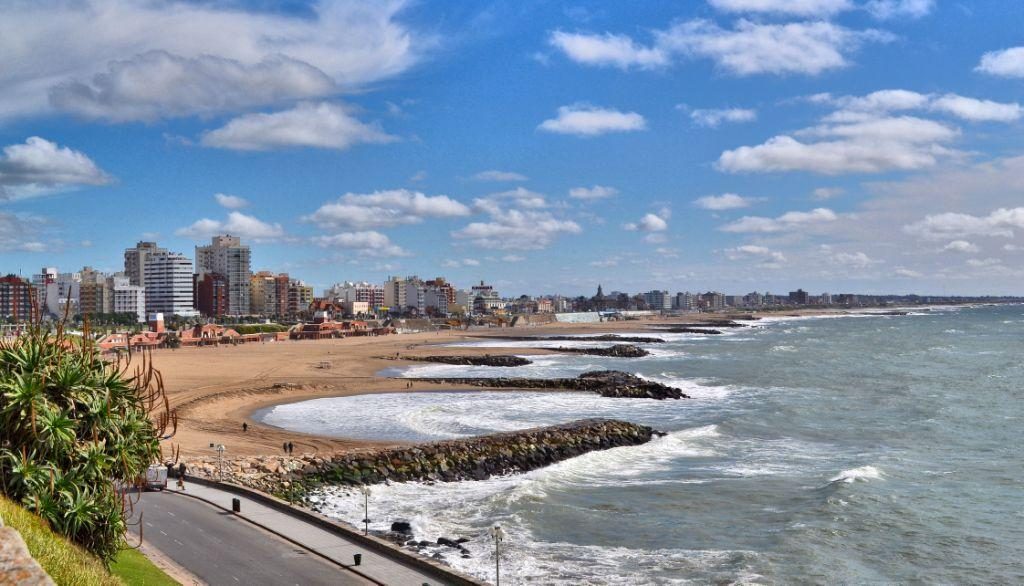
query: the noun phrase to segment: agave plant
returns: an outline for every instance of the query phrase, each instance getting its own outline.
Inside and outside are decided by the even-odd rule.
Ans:
[[[60,326],[53,335],[36,328],[16,339],[0,343],[0,491],[46,519],[52,527],[109,562],[125,544],[128,510],[131,506],[125,490],[143,476],[147,467],[161,458],[160,439],[172,435],[175,419],[163,390],[160,374],[153,370],[146,355],[106,361],[88,339],[65,336]]]

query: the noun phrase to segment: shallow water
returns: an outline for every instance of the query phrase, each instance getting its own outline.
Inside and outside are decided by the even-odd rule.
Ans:
[[[371,500],[371,527],[386,529],[394,519],[411,520],[417,539],[468,536],[469,560],[447,555],[449,563],[485,579],[493,579],[493,549],[485,529],[499,523],[508,532],[501,564],[506,583],[568,584],[767,583],[819,582],[1024,583],[1024,476],[1020,464],[1021,423],[1024,412],[1024,307],[940,309],[921,315],[766,320],[723,336],[661,335],[667,343],[646,346],[654,355],[634,360],[575,355],[542,357],[529,366],[508,369],[423,364],[403,371],[406,376],[567,376],[602,367],[626,370],[679,387],[695,399],[676,401],[608,399],[585,393],[451,392],[379,395],[317,400],[276,407],[263,415],[267,423],[306,431],[375,439],[432,440],[551,424],[587,417],[614,417],[650,425],[670,433],[645,445],[592,453],[535,472],[477,482],[375,486]],[[319,495],[325,512],[354,523],[363,518],[361,497],[329,489]]]

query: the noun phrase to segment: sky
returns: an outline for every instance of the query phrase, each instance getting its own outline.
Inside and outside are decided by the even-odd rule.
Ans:
[[[462,287],[484,278],[505,294],[592,294],[600,282],[606,291],[775,291],[952,294],[1024,294],[1024,4],[1010,1],[882,0],[716,0],[676,2],[462,2],[38,0],[6,0],[0,25],[0,271],[30,275],[41,268],[121,270],[123,250],[144,239],[187,254],[216,233],[237,234],[252,246],[253,269],[289,272],[320,290],[344,279],[382,282],[388,275],[445,276]]]

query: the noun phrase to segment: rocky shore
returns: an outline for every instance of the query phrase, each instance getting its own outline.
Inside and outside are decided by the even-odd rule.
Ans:
[[[664,343],[663,339],[659,338],[636,336],[626,336],[614,334],[604,334],[595,336],[573,336],[565,335],[543,336],[484,336],[488,339],[498,339],[516,341],[561,341],[592,342],[596,341],[603,342],[640,343]]]
[[[468,385],[493,388],[571,390],[595,392],[605,397],[626,398],[675,399],[690,398],[678,389],[656,382],[643,379],[635,375],[619,371],[592,371],[573,378],[542,379],[538,378],[506,377],[422,378],[417,381],[446,384]]]
[[[483,436],[363,452],[338,454],[328,458],[308,453],[298,457],[280,456],[258,456],[237,458],[223,462],[223,480],[287,498],[302,498],[311,489],[324,485],[364,485],[386,482],[482,480],[497,475],[530,471],[593,451],[646,443],[659,433],[649,427],[618,420],[588,419],[565,424]],[[191,474],[217,479],[220,464],[216,458],[205,457],[186,460]]]
[[[532,364],[532,361],[522,357],[509,355],[488,355],[479,356],[471,355],[442,355],[420,356],[407,356],[403,359],[413,361],[439,363],[455,365],[474,366],[513,367]]]
[[[655,324],[646,326],[653,330],[664,330],[669,331],[678,328],[701,328],[705,329],[712,328],[732,328],[749,327],[749,325],[733,320],[708,320],[699,322],[685,323]]]
[[[633,344],[617,344],[610,347],[598,348],[575,348],[569,347],[545,348],[537,348],[540,349],[546,349],[561,353],[569,353],[600,356],[626,358],[635,358],[647,356],[651,353]]]
[[[723,333],[721,330],[715,329],[710,329],[687,327],[669,327],[659,328],[659,331],[667,333],[685,333],[711,335],[719,335]]]

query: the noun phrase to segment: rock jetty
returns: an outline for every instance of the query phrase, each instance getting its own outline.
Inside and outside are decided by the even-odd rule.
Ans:
[[[483,338],[508,340],[517,341],[564,341],[587,342],[615,342],[641,344],[644,343],[664,343],[664,340],[660,338],[636,336],[624,336],[613,334],[604,334],[596,336],[572,336],[564,335],[542,336],[478,336]]]
[[[540,349],[547,349],[561,353],[570,353],[610,357],[633,358],[648,356],[650,353],[642,348],[632,344],[617,344],[610,347],[596,348],[576,348],[570,347],[546,348],[537,348]]]
[[[532,364],[532,361],[522,357],[507,355],[488,355],[479,356],[469,355],[437,355],[412,357],[408,356],[404,357],[405,360],[414,361],[439,363],[455,365],[474,366],[513,367]]]
[[[565,424],[490,435],[372,451],[340,454],[328,458],[309,453],[299,457],[274,456],[242,457],[225,463],[225,480],[262,491],[289,497],[302,497],[308,490],[323,485],[362,485],[386,482],[483,480],[496,475],[530,471],[593,451],[646,443],[659,433],[649,427],[618,420],[588,419]],[[190,460],[188,465],[193,474],[216,478],[219,466],[215,459]]]
[[[691,398],[678,389],[656,382],[646,380],[629,373],[608,370],[584,373],[575,378],[542,379],[538,378],[504,377],[422,378],[417,380],[424,382],[465,385],[493,388],[571,390],[594,392],[604,397],[627,398],[674,399]]]
[[[749,325],[732,320],[708,320],[699,322],[679,323],[651,324],[646,327],[657,330],[661,330],[687,327],[692,328],[732,328],[749,327]]]
[[[711,335],[719,335],[723,333],[721,330],[715,329],[705,329],[689,327],[667,327],[663,328],[659,328],[659,331],[667,333],[685,333]]]

